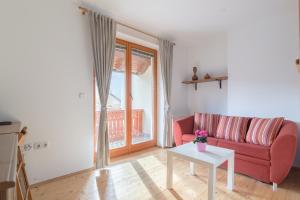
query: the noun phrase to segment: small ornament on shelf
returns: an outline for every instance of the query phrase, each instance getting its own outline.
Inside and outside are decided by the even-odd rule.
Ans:
[[[204,79],[210,79],[211,77],[207,72],[206,75],[205,74]]]

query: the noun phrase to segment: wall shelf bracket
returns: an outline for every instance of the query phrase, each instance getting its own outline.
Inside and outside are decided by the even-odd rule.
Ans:
[[[218,80],[219,84],[219,88],[222,89],[222,80]]]

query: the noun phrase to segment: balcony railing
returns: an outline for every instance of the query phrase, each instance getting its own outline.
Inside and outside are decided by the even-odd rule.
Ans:
[[[108,135],[110,144],[112,144],[117,142],[120,144],[112,146],[124,146],[125,144],[125,114],[125,110],[113,110],[107,112],[107,119]],[[143,136],[143,109],[135,109],[133,110],[132,111],[132,137],[134,138],[138,138]],[[100,111],[96,111],[96,133],[98,133],[99,120],[100,116]]]

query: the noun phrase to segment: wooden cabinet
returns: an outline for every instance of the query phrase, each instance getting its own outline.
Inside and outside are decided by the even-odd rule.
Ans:
[[[26,174],[24,161],[22,153],[19,145],[22,144],[27,128],[23,128],[20,133],[20,122],[16,122],[8,125],[0,125],[0,200],[32,200],[32,198],[28,181]]]

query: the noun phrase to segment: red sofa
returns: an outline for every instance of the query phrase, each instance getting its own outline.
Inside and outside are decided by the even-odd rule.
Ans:
[[[246,143],[241,143],[212,137],[208,137],[208,144],[235,150],[235,172],[247,175],[263,182],[277,184],[281,183],[287,176],[292,166],[295,157],[297,145],[297,127],[295,123],[291,121],[285,120],[280,130],[278,135],[273,143],[271,147]],[[194,121],[194,115],[186,118],[173,121],[173,127],[174,137],[176,146],[192,141],[195,137],[193,133]],[[225,162],[222,167],[227,168]]]

